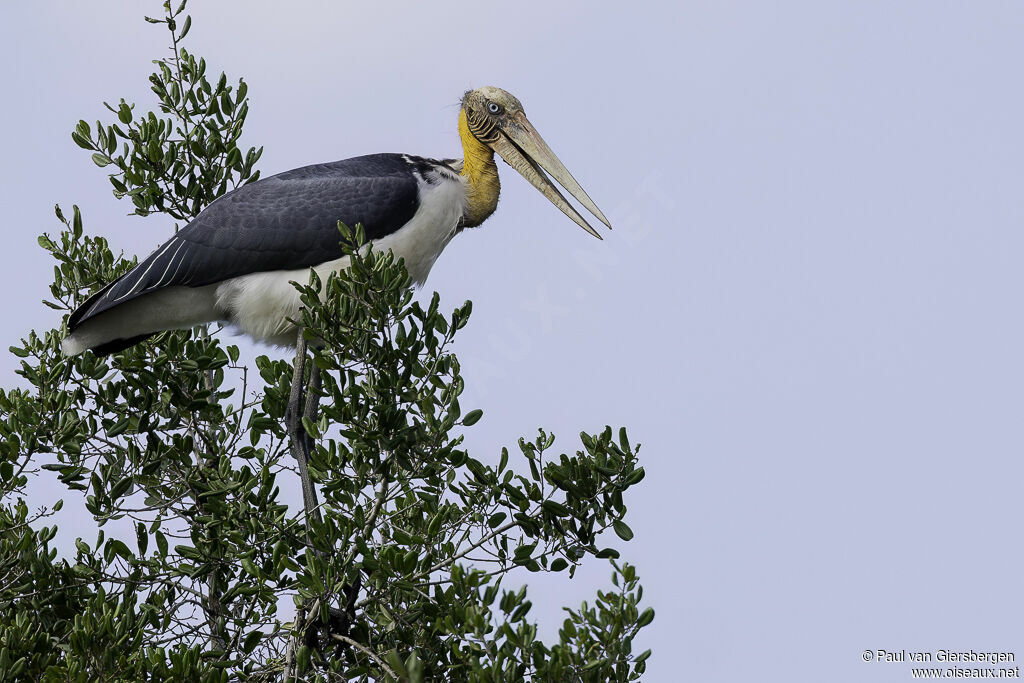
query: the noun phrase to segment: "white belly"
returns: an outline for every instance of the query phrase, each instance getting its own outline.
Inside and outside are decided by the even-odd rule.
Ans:
[[[231,323],[255,338],[277,345],[290,345],[295,343],[297,332],[288,319],[297,320],[301,306],[298,292],[290,282],[307,283],[309,269],[255,273],[227,280],[216,287],[217,308],[231,313]],[[465,202],[465,186],[461,179],[439,178],[437,184],[419,183],[419,208],[411,220],[394,233],[373,242],[373,249],[380,251],[392,250],[397,257],[404,259],[406,268],[415,284],[423,284],[435,261],[455,233],[458,222],[463,214]],[[331,274],[349,266],[349,257],[342,258],[313,267],[323,282]]]

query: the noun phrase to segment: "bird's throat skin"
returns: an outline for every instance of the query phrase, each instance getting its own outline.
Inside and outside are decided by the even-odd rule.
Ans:
[[[462,223],[464,227],[477,227],[496,210],[500,189],[500,183],[493,150],[478,140],[469,129],[465,109],[459,113],[459,132],[464,152],[464,158],[461,175],[465,179],[467,190],[467,199]]]

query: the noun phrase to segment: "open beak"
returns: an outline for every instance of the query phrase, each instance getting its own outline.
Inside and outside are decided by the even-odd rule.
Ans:
[[[551,181],[545,172],[554,178],[561,186],[604,224],[611,229],[609,221],[553,152],[525,116],[520,111],[497,126],[497,140],[488,143],[505,161],[523,176],[558,208],[581,227],[599,239],[604,239],[587,222]]]

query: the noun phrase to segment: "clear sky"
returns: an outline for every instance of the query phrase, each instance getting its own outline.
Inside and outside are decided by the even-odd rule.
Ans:
[[[484,408],[485,419],[469,432],[470,447],[483,460],[543,425],[570,449],[576,432],[626,424],[650,476],[627,502],[635,539],[618,547],[638,569],[657,617],[640,646],[654,648],[649,681],[908,681],[911,665],[862,662],[863,650],[1005,650],[1024,658],[1021,611],[1024,344],[1022,234],[1024,6],[1017,2],[887,2],[454,3],[195,2],[189,46],[232,77],[244,75],[251,88],[247,142],[265,145],[264,174],[375,151],[458,156],[457,103],[464,90],[492,83],[517,94],[537,128],[616,226],[603,243],[588,237],[504,164],[502,201],[494,218],[450,244],[427,283],[450,306],[472,298],[475,317],[457,345],[469,386],[464,406]],[[80,204],[87,231],[108,236],[115,248],[144,256],[172,233],[168,220],[129,217],[101,172],[68,136],[77,119],[107,118],[100,102],[124,98],[152,106],[145,78],[165,45],[163,32],[140,19],[160,3],[4,3],[0,11],[3,88],[0,204],[5,209],[0,283],[8,293],[2,349],[29,330],[53,327],[58,315],[40,304],[53,271],[35,236],[58,228],[51,206]],[[532,582],[535,616],[554,628],[561,604],[576,604],[607,582],[608,568],[598,561],[567,584],[562,576]],[[17,382],[9,354],[0,360],[5,385]]]

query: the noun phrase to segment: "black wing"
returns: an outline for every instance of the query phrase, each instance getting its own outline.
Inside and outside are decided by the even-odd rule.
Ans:
[[[129,272],[92,296],[69,317],[69,330],[103,311],[157,289],[173,286],[198,287],[257,272],[306,268],[343,257],[337,224],[338,220],[352,227],[361,222],[370,241],[397,231],[412,218],[418,207],[418,176],[430,167],[428,160],[396,154],[378,154],[300,168],[267,178],[231,191],[208,206],[200,215]]]

